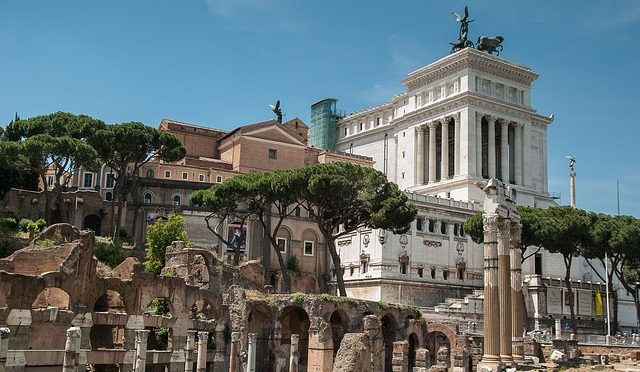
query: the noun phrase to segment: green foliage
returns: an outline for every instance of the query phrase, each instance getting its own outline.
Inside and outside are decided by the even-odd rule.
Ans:
[[[128,239],[129,236],[128,231],[125,227],[121,227],[118,233],[119,238],[123,239],[124,240]]]
[[[148,350],[167,350],[168,346],[169,336],[169,328],[165,327],[155,327],[150,330],[148,338]]]
[[[292,297],[292,302],[296,304],[300,304],[304,301],[305,295],[306,294],[299,292],[295,292],[297,293],[292,294],[291,299]]]
[[[386,310],[390,308],[390,304],[389,303],[384,301],[380,301],[379,304],[380,308],[384,310]]]
[[[117,248],[109,238],[96,238],[96,242],[94,248],[94,253],[96,257],[99,261],[104,263],[113,269],[125,260],[125,256],[121,249]]]
[[[0,230],[4,230],[15,231],[18,229],[18,221],[16,217],[4,217],[0,218]]]
[[[37,205],[39,203],[39,199],[37,198],[32,198],[31,201],[31,205]]]
[[[465,231],[471,238],[475,243],[480,244],[484,241],[483,224],[483,216],[482,212],[477,212],[466,220],[463,227]]]
[[[146,313],[148,313],[151,315],[155,315],[171,317],[169,302],[164,298],[155,298],[146,309]]]
[[[184,217],[172,214],[166,223],[160,220],[153,225],[149,226],[147,230],[147,241],[145,263],[144,261],[145,270],[159,275],[165,264],[165,256],[166,248],[174,241],[182,240],[187,248],[191,245],[188,239],[184,224]]]
[[[298,273],[300,272],[300,268],[298,259],[296,256],[292,256],[288,259],[287,264],[287,269],[292,272]]]
[[[18,224],[18,230],[22,232],[28,232],[28,227],[31,222],[32,222],[30,219],[26,218],[21,218]]]
[[[41,218],[35,221],[29,221],[26,229],[28,232],[36,234],[41,232],[46,226],[47,224],[45,220]]]

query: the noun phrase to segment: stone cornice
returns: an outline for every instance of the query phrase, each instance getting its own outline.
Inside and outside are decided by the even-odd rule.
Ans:
[[[406,85],[409,90],[413,90],[453,74],[467,68],[469,68],[517,82],[524,85],[529,85],[538,78],[537,74],[527,67],[510,62],[498,57],[490,55],[472,48],[466,48],[458,52],[443,58],[429,65],[410,73],[402,82]]]

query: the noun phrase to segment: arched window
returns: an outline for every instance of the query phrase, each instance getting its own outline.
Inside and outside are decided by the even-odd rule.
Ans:
[[[144,194],[144,203],[147,204],[151,204],[152,202],[152,194],[148,192]]]
[[[174,207],[177,207],[181,205],[181,199],[179,195],[174,195],[173,198],[172,202]]]
[[[105,195],[105,200],[108,201],[112,201],[113,197],[112,192],[107,192]]]
[[[147,170],[146,174],[146,178],[154,178],[154,171],[152,169],[148,169],[150,170]]]

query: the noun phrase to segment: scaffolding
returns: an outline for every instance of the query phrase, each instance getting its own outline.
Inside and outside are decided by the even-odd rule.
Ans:
[[[337,120],[345,115],[341,112],[336,109],[336,104],[338,100],[333,98],[326,98],[311,105],[311,120],[308,140],[310,145],[319,148],[327,150],[335,150],[337,130]]]

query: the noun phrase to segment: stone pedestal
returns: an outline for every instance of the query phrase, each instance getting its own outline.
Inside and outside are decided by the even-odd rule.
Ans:
[[[193,352],[195,344],[195,339],[196,331],[188,330],[187,333],[186,343],[185,350],[185,372],[192,372],[193,370],[194,356],[194,352]]]
[[[392,370],[394,372],[408,372],[408,341],[397,341],[393,343],[393,347]]]
[[[81,331],[80,327],[72,327],[67,330],[66,335],[65,351],[63,363],[63,372],[78,372],[79,355],[81,336]]]
[[[256,351],[257,337],[257,333],[248,333],[248,344],[247,367],[247,372],[256,372]]]
[[[300,357],[299,350],[299,334],[292,334],[291,337],[290,351],[289,372],[299,372],[299,361]]]
[[[209,332],[204,331],[200,331],[198,334],[198,344],[197,361],[196,368],[197,372],[206,372],[207,366],[207,346],[208,342]]]
[[[149,330],[135,330],[135,345],[134,368],[134,372],[144,372],[146,367],[146,359],[147,343],[149,332]]]

